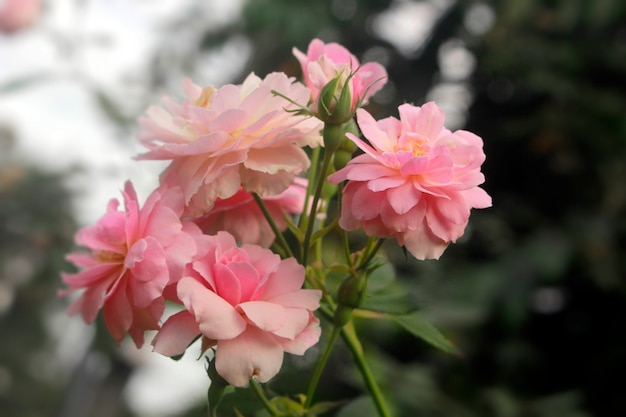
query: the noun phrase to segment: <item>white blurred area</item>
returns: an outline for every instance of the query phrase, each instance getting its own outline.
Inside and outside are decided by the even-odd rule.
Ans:
[[[72,0],[45,1],[41,19],[33,26],[17,33],[0,36],[0,128],[11,133],[11,144],[3,144],[1,162],[23,161],[46,170],[61,172],[74,171],[68,178],[71,189],[77,194],[76,213],[81,224],[91,223],[103,213],[107,201],[113,197],[117,198],[125,180],[131,178],[144,198],[156,186],[156,176],[164,164],[152,162],[136,162],[131,159],[142,150],[136,142],[137,126],[135,122],[149,104],[157,103],[163,94],[180,95],[182,79],[187,76],[201,84],[220,85],[231,81],[245,65],[249,55],[249,46],[243,38],[231,38],[220,48],[199,53],[199,46],[209,27],[217,30],[238,18],[243,1],[107,0],[73,1]],[[116,118],[129,123],[122,126],[115,123]]]
[[[219,86],[239,78],[252,53],[252,43],[236,31],[213,48],[200,48],[205,36],[239,20],[244,0],[43,0],[43,13],[35,24],[19,32],[0,35],[0,166],[20,165],[33,166],[43,171],[63,173],[74,196],[75,215],[80,225],[92,224],[103,214],[108,200],[119,197],[125,180],[132,179],[142,201],[156,185],[163,163],[132,160],[142,150],[137,141],[138,118],[149,105],[158,103],[163,94],[181,98],[183,77],[189,77],[198,84]],[[203,363],[189,353],[179,363],[151,352],[149,344],[139,351],[131,344],[122,346],[120,353],[135,366],[122,394],[129,406],[138,416],[155,417],[174,416],[205,400],[208,383]],[[395,0],[389,9],[372,19],[372,31],[407,57],[416,57],[454,0]],[[107,358],[88,353],[94,327],[85,325],[79,317],[68,318],[64,311],[50,311],[47,322],[51,336],[56,338],[55,361],[52,365],[44,360],[34,364],[43,377],[54,380],[64,373],[66,378],[80,364],[96,379],[106,374],[111,366]],[[439,49],[439,80],[427,95],[447,111],[447,127],[454,130],[463,126],[473,95],[467,84],[475,66],[475,59],[460,39],[451,39]],[[493,11],[477,1],[465,23],[467,31],[478,35],[488,30],[493,21]],[[335,0],[332,4],[337,17],[346,19],[353,15],[358,3],[352,0]],[[0,281],[0,314],[10,299],[10,289]],[[7,379],[0,365],[0,391]],[[377,58],[380,49],[370,51]]]

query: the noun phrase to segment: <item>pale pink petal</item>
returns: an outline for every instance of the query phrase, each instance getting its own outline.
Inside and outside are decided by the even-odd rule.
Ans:
[[[420,260],[431,259],[439,259],[447,247],[449,243],[431,235],[423,223],[419,228],[403,233],[399,243],[404,245],[411,254],[416,258]]]
[[[264,197],[276,195],[284,191],[293,181],[295,174],[291,172],[283,170],[278,171],[274,174],[270,174],[241,168],[241,184],[246,191],[250,192],[254,192]]]
[[[283,348],[272,335],[254,327],[250,326],[237,337],[233,339],[218,341],[216,355],[216,371],[230,384],[239,387],[247,386],[252,377],[263,383],[266,382],[278,373],[282,365],[283,359]]]
[[[367,188],[373,192],[377,192],[384,191],[390,189],[394,189],[400,187],[407,187],[407,178],[399,175],[394,175],[370,180],[367,184]]]
[[[473,208],[479,208],[479,209],[491,207],[492,205],[492,198],[481,188],[477,187],[472,189],[461,192],[468,205],[469,205]]]
[[[150,237],[139,241],[147,243],[146,247],[141,253],[136,255],[137,259],[133,266],[128,268],[132,270],[130,273],[133,279],[129,283],[129,289],[132,296],[133,304],[139,307],[145,307],[158,298],[162,296],[163,291],[169,280],[169,270],[168,272],[164,251],[157,241]],[[127,259],[134,257],[134,249],[141,245],[136,244],[130,250]]]
[[[119,344],[130,327],[133,321],[131,305],[125,290],[125,286],[121,286],[116,290],[108,295],[104,304],[104,320],[109,332],[117,342]]]
[[[100,264],[100,260],[90,253],[80,253],[71,253],[66,255],[64,258],[76,266],[82,268],[89,268],[94,267]]]
[[[344,192],[344,203],[349,210],[354,213],[355,217],[361,220],[367,220],[378,216],[386,202],[384,199],[384,192],[378,193],[373,192],[367,187],[366,183],[349,183]],[[348,194],[348,187],[352,187],[354,184],[354,192],[351,201],[345,198]]]
[[[235,308],[218,295],[206,288],[199,282],[192,278],[185,277],[180,280],[177,286],[178,296],[188,310],[194,315],[202,333],[207,337],[214,340],[231,339],[242,333],[246,327],[246,322],[235,309]]]
[[[302,355],[312,346],[318,343],[321,335],[321,329],[319,321],[312,313],[309,313],[309,321],[307,327],[292,340],[286,339],[279,339],[279,340],[285,352],[297,355]]]
[[[359,109],[356,114],[359,127],[365,136],[376,150],[384,152],[393,152],[397,144],[393,137],[390,137],[385,131],[381,130],[373,116],[364,109]],[[354,140],[355,136],[348,134],[347,136],[353,140]]]
[[[263,299],[268,300],[285,293],[291,293],[300,289],[304,283],[305,275],[305,270],[303,266],[297,263],[297,261],[293,258],[287,258],[281,262],[278,270],[271,275],[271,279],[265,284],[263,295]]]
[[[274,333],[277,332],[286,325],[288,319],[285,308],[282,306],[277,304],[261,301],[251,301],[238,304],[237,309],[242,312],[243,312],[249,321],[261,330]]]
[[[200,330],[194,316],[187,311],[182,311],[168,318],[152,341],[153,351],[166,356],[174,356],[182,354],[193,340],[200,334]]]
[[[405,131],[413,131],[421,135],[425,138],[430,138],[432,143],[437,138],[444,127],[445,114],[434,102],[429,102],[420,107],[416,107],[409,104],[404,104],[398,107],[398,109]]]
[[[75,288],[82,287],[87,287],[97,282],[104,281],[110,283],[118,279],[123,271],[123,266],[120,264],[116,264],[104,263],[82,271],[73,274],[63,273],[61,274],[63,282]]]
[[[396,213],[401,215],[406,213],[416,205],[417,205],[422,197],[422,193],[414,188],[411,183],[404,183],[404,184],[389,189],[386,193],[387,200]]]
[[[292,146],[285,146],[278,149],[269,147],[261,149],[251,149],[248,154],[248,159],[243,163],[247,169],[270,174],[275,174],[282,170],[292,172],[300,171],[307,169],[310,164],[308,156],[300,147]]]
[[[264,293],[263,301],[279,304],[285,307],[302,308],[313,311],[319,308],[320,301],[322,294],[321,290],[306,289],[302,289],[297,291],[288,293],[280,294],[270,297],[267,296],[267,292]]]

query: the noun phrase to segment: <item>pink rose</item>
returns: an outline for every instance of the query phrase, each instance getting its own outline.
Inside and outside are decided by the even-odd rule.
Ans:
[[[265,196],[278,194],[286,189],[293,181],[295,174],[307,169],[310,162],[302,146],[318,146],[321,142],[320,132],[322,125],[320,121],[310,116],[298,115],[288,110],[296,110],[297,106],[271,92],[276,91],[296,102],[307,102],[310,95],[308,88],[282,73],[272,73],[262,80],[253,74],[249,75],[242,85],[226,85],[218,89],[199,87],[187,80],[184,85],[188,98],[182,105],[165,98],[165,108],[151,107],[141,121],[142,129],[140,140],[150,151],[138,157],[144,159],[173,160],[162,175],[162,179],[175,178],[183,189],[187,215],[200,216],[212,209],[216,200],[229,198],[236,194],[242,186],[246,191]]]
[[[314,39],[309,44],[306,55],[294,47],[292,52],[301,64],[305,84],[309,87],[314,103],[314,111],[319,112],[318,100],[322,89],[335,78],[339,77],[339,83],[336,92],[335,100],[338,100],[341,92],[347,83],[352,98],[350,112],[354,113],[358,105],[368,104],[369,98],[382,88],[387,81],[388,77],[385,68],[380,64],[372,62],[361,65],[356,57],[344,47],[336,43],[325,44],[320,39]]]
[[[253,245],[237,246],[234,238],[225,231],[211,237],[211,247],[188,268],[188,274],[179,281],[177,288],[178,296],[186,309],[172,316],[165,322],[152,343],[155,351],[168,356],[174,356],[183,353],[196,336],[203,335],[203,347],[216,346],[216,371],[229,383],[236,386],[245,386],[253,376],[261,382],[266,382],[281,370],[284,352],[301,355],[311,346],[318,342],[320,335],[319,321],[311,312],[319,307],[321,291],[301,288],[305,278],[305,269],[292,258],[281,260],[279,256],[266,249]]]
[[[346,167],[328,177],[334,184],[348,179],[343,196],[340,224],[344,229],[353,230],[362,227],[368,236],[395,237],[400,245],[404,245],[418,259],[439,258],[449,243],[454,242],[463,235],[472,208],[485,208],[491,206],[491,197],[477,185],[484,183],[484,176],[479,169],[485,158],[482,139],[469,132],[460,130],[453,133],[444,128],[444,112],[435,104],[431,102],[420,107],[404,104],[399,107],[400,120],[390,117],[376,122],[371,115],[362,109],[357,112],[357,119],[360,129],[371,145],[351,134],[347,135],[364,153],[350,161]]]
[[[226,231],[232,234],[239,243],[258,244],[263,247],[268,247],[273,243],[275,236],[273,231],[258,205],[250,193],[241,189],[233,196],[226,199],[217,199],[212,210],[205,215],[193,220],[207,234],[213,235],[220,231]],[[303,211],[306,194],[307,180],[300,178],[296,178],[294,183],[278,195],[265,197],[262,199],[274,222],[280,231],[285,231],[287,227],[286,214],[299,214]]]
[[[0,0],[0,32],[9,33],[15,32],[32,24],[38,19],[41,13],[41,0]]]
[[[59,293],[65,295],[84,290],[68,309],[70,314],[81,313],[86,323],[94,322],[100,308],[104,309],[104,319],[110,333],[119,344],[128,331],[137,346],[141,347],[144,341],[144,330],[159,329],[159,322],[164,310],[163,289],[179,280],[185,266],[196,252],[195,239],[204,235],[194,223],[180,221],[183,205],[181,188],[157,189],[148,197],[143,207],[139,206],[136,193],[131,183],[127,181],[123,194],[125,205],[125,211],[118,211],[119,200],[113,199],[109,202],[106,214],[94,225],[83,228],[76,233],[76,243],[91,251],[68,254],[67,259],[83,270],[76,273],[62,273],[62,279],[70,288]]]

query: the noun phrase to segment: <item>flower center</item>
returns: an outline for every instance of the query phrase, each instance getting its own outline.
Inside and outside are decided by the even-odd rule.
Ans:
[[[412,154],[416,157],[423,156],[429,153],[430,147],[425,140],[421,139],[416,133],[405,133],[398,139],[398,150],[414,153]]]
[[[101,263],[124,263],[125,257],[125,253],[102,250],[103,251],[98,251],[94,252],[94,257]]]
[[[200,97],[196,100],[195,105],[199,107],[205,107],[205,108],[210,106],[211,98],[214,92],[216,91],[214,87],[209,86],[203,88]]]

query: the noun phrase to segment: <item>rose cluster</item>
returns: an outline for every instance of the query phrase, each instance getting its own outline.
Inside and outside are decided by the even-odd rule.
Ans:
[[[479,169],[485,158],[480,137],[466,131],[451,132],[444,127],[444,113],[435,103],[399,106],[399,119],[392,117],[377,121],[363,107],[388,79],[384,67],[376,63],[361,64],[344,46],[315,39],[305,53],[293,50],[302,67],[304,84],[278,71],[261,78],[251,73],[242,84],[216,88],[198,86],[186,79],[183,86],[187,97],[181,104],[165,97],[162,106],[150,107],[141,121],[140,141],[148,150],[137,158],[170,161],[160,177],[160,184],[141,205],[130,181],[123,188],[123,208],[115,198],[95,225],[85,227],[76,234],[76,243],[87,250],[67,255],[79,271],[61,275],[67,287],[60,294],[74,296],[69,313],[79,313],[90,324],[102,309],[108,331],[119,344],[128,334],[139,348],[147,330],[158,331],[152,342],[155,351],[168,356],[181,355],[196,338],[202,338],[201,351],[214,350],[216,371],[231,385],[246,386],[251,378],[264,383],[280,371],[284,352],[301,355],[320,340],[320,324],[313,312],[320,307],[323,291],[307,284],[307,258],[273,250],[282,231],[311,229],[317,215],[319,194],[311,191],[322,182],[343,183],[339,194],[341,210],[338,226],[347,231],[362,229],[366,235],[377,238],[394,238],[418,259],[439,258],[449,243],[463,235],[472,208],[490,207],[491,199],[479,185],[485,181]],[[340,132],[339,143],[356,145],[361,152],[333,173],[314,167],[320,178],[308,178],[311,149],[328,151],[327,132]],[[344,125],[355,117],[364,138],[345,132]],[[170,317],[164,317],[166,302],[179,306],[179,311]]]

